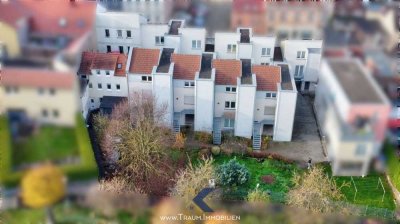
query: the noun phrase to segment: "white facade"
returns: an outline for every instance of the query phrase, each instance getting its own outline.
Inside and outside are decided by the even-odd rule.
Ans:
[[[278,88],[277,100],[276,109],[276,113],[274,126],[274,130],[273,141],[291,141],[292,137],[292,133],[295,113],[296,107],[297,95],[297,91],[291,91],[281,90],[279,85]]]
[[[240,82],[240,78],[238,78],[238,83],[240,83],[238,87],[236,103],[237,101],[237,109],[235,119],[235,136],[239,136],[249,138],[253,135],[254,110],[255,106],[256,90],[257,85],[256,82],[256,78],[254,74],[252,76],[252,84],[243,84]]]
[[[284,60],[289,66],[290,74],[293,74],[294,78],[295,79],[300,90],[309,90],[313,91],[315,89],[315,85],[318,81],[322,48],[322,40],[286,40],[281,42],[281,47],[284,59]]]
[[[215,68],[211,72],[211,78],[207,79],[199,78],[198,74],[196,75],[195,90],[195,114],[202,116],[195,116],[195,120],[194,131],[203,131],[211,133],[213,130],[214,107],[215,93]]]
[[[141,39],[141,25],[147,23],[145,18],[137,13],[121,12],[109,12],[102,9],[98,9],[96,15],[96,26],[97,48],[98,52],[118,52],[127,54],[129,50],[128,47],[140,47],[142,44]]]
[[[126,76],[115,76],[113,70],[105,70],[91,69],[91,75],[88,76],[88,84],[89,96],[90,108],[91,110],[96,109],[100,107],[101,99],[105,96],[109,96],[128,97],[128,89]],[[106,73],[109,72],[109,75]]]

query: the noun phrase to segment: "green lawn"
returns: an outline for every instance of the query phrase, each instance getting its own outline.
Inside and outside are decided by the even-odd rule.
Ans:
[[[249,169],[250,175],[250,179],[245,185],[239,186],[235,192],[230,192],[227,199],[242,199],[247,196],[247,192],[254,189],[259,182],[260,188],[266,191],[270,191],[272,201],[278,202],[282,202],[286,199],[284,197],[289,190],[292,185],[291,179],[294,173],[297,169],[296,165],[291,164],[287,164],[282,162],[270,159],[265,159],[265,161],[261,163],[254,158],[245,157],[241,157],[237,156],[236,158],[238,162],[245,165]],[[218,165],[228,161],[234,158],[233,156],[220,155],[215,157],[215,165]],[[271,184],[267,184],[262,181],[261,177],[265,175],[274,175],[275,181]]]
[[[389,209],[394,210],[395,206],[394,199],[389,185],[384,175],[372,174],[365,177],[353,177],[353,179],[357,189],[357,194],[353,184],[350,177],[334,177],[338,185],[339,185],[345,181],[351,183],[351,186],[342,188],[342,192],[345,196],[347,201],[351,203]],[[379,177],[381,180],[386,192],[383,196],[384,190],[383,192],[382,186],[379,181]],[[384,198],[382,202],[382,197]]]
[[[58,160],[70,156],[78,156],[79,152],[76,136],[74,128],[51,126],[42,126],[38,131],[31,136],[26,139],[21,140],[13,143],[13,165],[19,165],[23,163],[30,163],[48,160]]]
[[[82,224],[103,223],[119,223],[123,224],[140,223],[149,223],[149,213],[143,216],[137,217],[133,217],[126,213],[121,213],[114,217],[105,217],[93,211],[84,208],[80,208],[73,205],[59,204],[54,207],[55,222],[61,224],[73,224],[78,223]],[[22,209],[10,210],[5,211],[1,215],[1,221],[8,224],[40,224],[45,223],[45,217],[43,209],[36,209],[20,208]]]

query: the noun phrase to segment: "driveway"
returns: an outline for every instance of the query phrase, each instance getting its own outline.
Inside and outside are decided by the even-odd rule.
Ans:
[[[312,100],[310,96],[303,96],[300,94],[298,94],[296,111],[295,115],[293,131],[292,138],[292,142],[272,142],[268,150],[270,152],[276,153],[281,155],[285,157],[296,161],[301,163],[305,163],[310,157],[313,163],[327,161],[327,159],[323,153],[322,145],[320,139],[316,122],[312,106]]]

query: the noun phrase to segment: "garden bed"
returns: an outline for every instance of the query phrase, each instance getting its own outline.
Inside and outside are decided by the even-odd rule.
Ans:
[[[229,189],[226,189],[225,200],[242,200],[246,197],[248,192],[255,189],[257,185],[263,190],[271,193],[271,200],[277,202],[284,202],[286,194],[292,186],[291,180],[294,172],[298,170],[296,164],[287,163],[280,161],[272,159],[265,159],[261,160],[254,158],[246,157],[242,157],[236,156],[236,160],[240,163],[245,165],[248,169],[250,173],[250,178],[248,182],[243,185],[237,187],[229,192]],[[215,165],[219,165],[230,160],[234,158],[233,156],[227,156],[222,154],[218,156],[214,157],[215,161]],[[265,183],[262,178],[268,175],[274,176],[272,183]]]

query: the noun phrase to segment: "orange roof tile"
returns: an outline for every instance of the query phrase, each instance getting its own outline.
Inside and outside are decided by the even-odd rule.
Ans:
[[[201,62],[201,56],[199,55],[178,54],[173,53],[175,54],[172,54],[172,62],[174,62],[174,67],[173,78],[176,79],[194,80],[195,78],[195,74],[200,70]]]
[[[10,67],[3,67],[1,75],[1,85],[13,86],[30,87],[56,88],[67,89],[72,89],[74,85],[76,77],[73,73],[61,72],[42,69],[33,69]]]
[[[87,52],[83,52],[82,55],[80,66],[78,72],[80,74],[91,74],[91,69],[110,70],[115,71],[115,76],[124,76],[126,75],[125,71],[127,58],[126,55],[118,53],[105,53]],[[120,68],[119,69],[118,64],[122,64]]]
[[[241,76],[241,61],[239,60],[227,59],[214,59],[212,63],[213,68],[215,68],[216,72],[216,84],[219,85],[237,85],[237,78]]]
[[[252,67],[252,71],[255,75],[256,73],[257,89],[259,91],[277,91],[277,83],[281,83],[281,71],[279,66],[256,65],[253,65]]]
[[[150,49],[138,48],[134,48],[132,52],[131,62],[129,70],[131,73],[142,74],[151,74],[153,67],[157,65],[159,60],[160,50],[158,49]]]
[[[44,1],[30,0],[25,0],[21,1],[11,1],[0,4],[0,8],[5,11],[0,13],[0,20],[12,23],[19,15],[17,13],[23,11],[24,15],[30,19],[30,31],[34,32],[43,33],[50,35],[64,35],[72,37],[80,36],[92,29],[95,20],[96,2],[86,1],[79,1],[71,2],[68,0],[48,0]],[[60,24],[65,22],[65,26]]]

